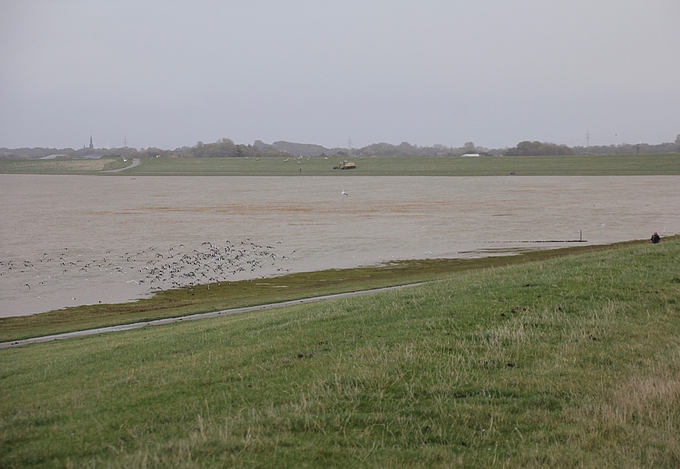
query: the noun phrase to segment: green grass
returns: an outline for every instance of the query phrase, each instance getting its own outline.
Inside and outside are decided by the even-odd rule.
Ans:
[[[680,153],[672,154],[642,155],[562,156],[528,157],[365,157],[351,158],[357,165],[357,169],[344,171],[331,169],[343,158],[288,158],[274,157],[252,158],[143,158],[141,165],[119,173],[101,173],[77,160],[0,160],[0,173],[59,174],[104,174],[108,176],[179,175],[264,176],[432,176],[494,176],[514,174],[518,176],[559,175],[680,175]],[[104,170],[116,169],[124,166],[121,158],[108,159]]]
[[[353,158],[357,165],[357,169],[344,171],[331,169],[342,158],[305,158],[301,159],[269,158],[252,159],[238,158],[211,158],[200,159],[178,158],[157,158],[144,159],[141,165],[119,174],[136,175],[242,175],[256,176],[261,175],[292,176],[427,176],[488,176],[509,175],[513,172],[517,175],[661,175],[680,174],[680,154],[659,155],[607,156],[527,157],[487,157],[473,158],[451,157],[411,157]]]
[[[61,175],[76,174],[89,175],[99,174],[104,171],[122,168],[127,165],[122,163],[122,158],[103,158],[101,159],[65,159],[43,160],[39,159],[25,160],[0,160],[0,174],[50,174]]]
[[[679,239],[655,245],[645,243],[528,263],[459,272],[423,286],[379,294],[100,336],[0,350],[0,467],[409,467],[678,467],[680,463],[680,302]]]

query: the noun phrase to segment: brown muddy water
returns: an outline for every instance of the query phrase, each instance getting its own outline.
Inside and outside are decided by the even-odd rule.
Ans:
[[[655,230],[663,236],[680,232],[680,176],[591,177],[207,177],[135,177],[0,175],[0,316],[27,315],[76,305],[133,301],[162,289],[331,268],[345,268],[403,259],[467,257],[495,255],[518,249],[542,249],[571,246],[578,243],[552,242],[585,239],[589,245],[636,239],[648,239]]]

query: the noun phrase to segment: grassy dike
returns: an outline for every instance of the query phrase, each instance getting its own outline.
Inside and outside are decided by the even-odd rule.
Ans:
[[[10,349],[0,350],[0,467],[413,467],[679,467],[680,459],[680,240],[672,239],[657,245],[634,243],[624,247],[507,266],[464,271],[418,287],[355,298]]]
[[[335,176],[340,177],[363,176],[492,176],[575,176],[680,175],[680,154],[645,155],[557,156],[481,157],[476,158],[451,156],[427,157],[423,156],[403,157],[363,157],[351,158],[358,167],[350,171],[333,170],[332,166],[342,161],[343,157],[332,157],[328,159],[317,157],[294,159],[276,157],[255,159],[233,158],[143,158],[140,165],[120,173],[107,173],[111,175],[147,176],[160,175],[284,176],[304,177],[311,176]]]
[[[337,156],[326,158],[319,157],[301,158],[266,157],[258,158],[141,158],[139,166],[132,167],[130,161],[123,163],[122,158],[104,158],[96,160],[0,160],[0,174],[100,175],[110,177],[164,176],[289,176],[293,177],[326,176],[346,177],[357,176],[507,176],[595,176],[680,175],[680,153],[665,154],[617,155],[599,155],[488,157],[471,158],[454,156],[370,157],[352,157],[358,168],[349,171],[333,170],[333,166],[341,162],[343,158]],[[111,172],[125,167],[129,168],[120,172]]]

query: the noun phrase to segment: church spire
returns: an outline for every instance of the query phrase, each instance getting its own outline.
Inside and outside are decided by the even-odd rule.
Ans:
[[[89,148],[92,149],[94,148],[93,145],[92,135],[91,134],[90,139]]]

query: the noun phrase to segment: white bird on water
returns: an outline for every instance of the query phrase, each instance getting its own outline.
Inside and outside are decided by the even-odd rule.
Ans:
[[[342,196],[348,196],[348,193],[343,189],[341,193]]]

